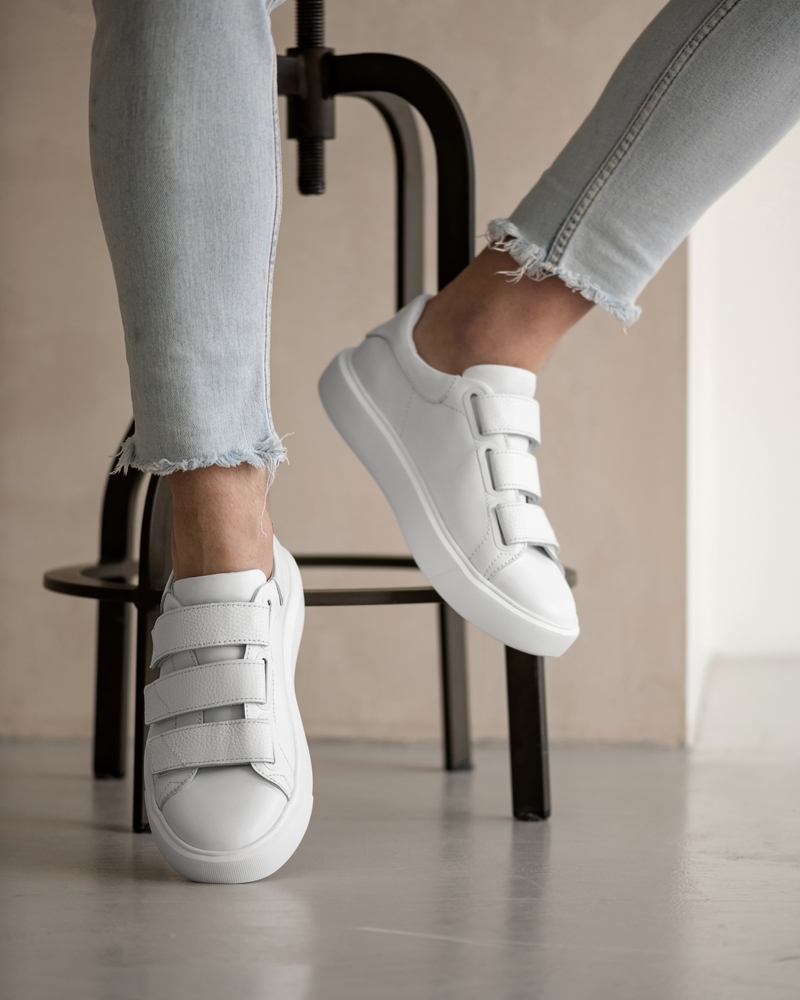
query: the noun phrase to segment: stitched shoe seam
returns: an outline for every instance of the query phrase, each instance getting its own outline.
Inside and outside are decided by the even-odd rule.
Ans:
[[[489,521],[486,532],[480,541],[468,556],[470,562],[484,544],[491,536],[491,522]],[[487,505],[487,514],[488,512],[488,503]]]
[[[196,767],[191,773],[181,780],[175,779],[168,781],[157,801],[160,810],[168,799],[172,797],[178,791],[189,783],[197,773]]]
[[[469,425],[469,421],[466,415],[461,407],[455,405],[450,403],[443,399],[442,402],[436,405],[441,405],[447,408],[463,417]]]
[[[484,577],[489,581],[502,569],[506,566],[517,560],[521,557],[522,552],[514,554],[501,552],[489,565],[485,572]],[[499,561],[500,565],[495,566]],[[493,565],[496,568],[492,569]]]
[[[198,769],[204,767],[246,764],[261,763],[260,761],[254,761],[249,757],[235,757],[225,756],[217,758],[212,757],[204,758],[203,764],[199,764],[189,761],[185,761],[176,755],[176,761],[179,768],[189,768]],[[177,768],[166,768],[156,774],[165,774]],[[169,747],[170,752],[175,753]]]
[[[413,390],[409,395],[399,433],[402,440],[404,438],[406,426],[414,396]]]
[[[269,778],[257,770],[259,776],[273,784],[281,790],[286,795],[287,799],[291,797],[294,778],[282,772],[269,772]],[[260,764],[263,762],[255,762]]]

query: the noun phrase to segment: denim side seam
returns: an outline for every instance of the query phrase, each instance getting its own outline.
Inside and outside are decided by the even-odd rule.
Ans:
[[[280,438],[274,435],[256,443],[251,449],[234,449],[224,454],[174,461],[165,458],[149,461],[139,458],[136,453],[136,444],[134,436],[127,438],[123,443],[118,453],[114,456],[117,460],[113,473],[126,472],[131,468],[158,476],[170,474],[177,471],[187,471],[214,466],[229,468],[246,463],[257,468],[267,468],[268,485],[272,484],[278,467],[283,461],[288,461],[285,448]]]
[[[642,312],[639,307],[606,294],[587,276],[564,270],[559,265],[572,237],[591,206],[635,142],[674,82],[702,44],[741,0],[722,0],[673,58],[649,93],[619,141],[579,197],[574,208],[557,233],[548,250],[530,243],[510,220],[498,219],[490,222],[488,234],[491,248],[508,251],[520,267],[518,271],[506,272],[516,281],[524,275],[537,279],[556,275],[567,285],[627,324],[635,322]]]
[[[270,238],[270,252],[267,277],[263,365],[264,379],[263,383],[264,405],[267,423],[268,439],[277,442],[281,454],[268,468],[268,488],[271,487],[279,464],[286,459],[286,451],[276,433],[271,411],[270,388],[270,362],[272,306],[275,263],[279,230],[282,211],[282,186],[280,124],[278,110],[277,60],[273,41],[271,41],[275,69],[272,75],[272,116],[274,161],[273,166],[273,185],[276,192]],[[284,0],[278,0],[273,6],[278,6]]]
[[[678,52],[650,92],[617,145],[597,172],[581,196],[572,213],[556,236],[547,258],[557,264],[563,255],[578,225],[607,181],[612,175],[634,143],[675,81],[702,44],[741,0],[723,0]]]

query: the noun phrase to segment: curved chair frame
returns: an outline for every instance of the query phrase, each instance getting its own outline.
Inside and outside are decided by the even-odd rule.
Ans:
[[[278,59],[278,91],[290,99],[290,134],[299,140],[299,184],[303,194],[324,192],[324,140],[332,138],[334,96],[353,96],[369,102],[384,118],[394,145],[397,181],[396,276],[398,309],[423,292],[424,182],[420,139],[412,106],[429,127],[436,151],[437,174],[438,286],[443,288],[471,261],[474,247],[474,172],[470,137],[462,111],[444,82],[422,65],[399,56],[374,53],[338,56],[322,45],[322,0],[298,0],[298,46]],[[161,595],[170,571],[171,498],[164,479],[132,470],[126,475],[108,476],[102,512],[99,562],[46,572],[43,585],[53,591],[98,600],[94,766],[96,778],[119,778],[125,775],[129,657],[132,620],[129,607],[136,609],[136,687],[133,827],[140,832],[149,830],[143,797],[143,755],[145,736],[143,693],[151,650],[150,634],[158,613]],[[431,587],[305,590],[306,606],[438,603],[445,768],[452,771],[471,769],[465,622]],[[506,648],[513,815],[520,820],[546,819],[551,813],[543,658]],[[409,556],[296,555],[300,567],[417,568]],[[149,478],[141,521],[138,560],[132,551],[140,493]],[[568,569],[569,584],[575,585],[575,573]]]

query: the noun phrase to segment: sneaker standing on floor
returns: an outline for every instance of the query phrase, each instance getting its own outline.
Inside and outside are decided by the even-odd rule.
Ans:
[[[261,879],[279,869],[297,849],[307,828],[313,803],[311,762],[294,690],[294,672],[304,621],[303,583],[293,557],[274,541],[274,571],[269,581],[260,569],[169,581],[153,633],[153,668],[160,668],[160,677],[145,688],[146,721],[150,726],[145,755],[145,795],[151,828],[162,854],[177,872],[194,881],[236,883]]]

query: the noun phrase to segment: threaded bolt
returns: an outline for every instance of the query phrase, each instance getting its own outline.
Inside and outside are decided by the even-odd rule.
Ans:
[[[324,0],[297,0],[296,11],[297,43],[298,47],[322,47],[324,43]]]
[[[306,195],[320,195],[325,193],[325,177],[324,168],[325,164],[324,145],[324,139],[300,139],[298,143],[298,187],[301,194]]]

